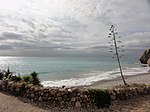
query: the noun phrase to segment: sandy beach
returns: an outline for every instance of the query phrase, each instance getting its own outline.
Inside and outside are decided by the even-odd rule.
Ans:
[[[109,80],[105,80],[97,82],[96,82],[93,84],[87,87],[91,88],[100,88],[104,89],[111,88],[113,87],[121,84],[122,86],[124,84],[121,77],[119,77]],[[144,84],[142,83],[146,84],[150,84],[150,73],[143,73],[145,74],[140,74],[128,76],[125,76],[125,81],[126,79],[127,84],[137,83],[140,84]]]
[[[62,110],[58,108],[51,108],[47,110],[42,108],[34,103],[26,99],[9,95],[8,94],[0,93],[0,112],[62,112],[60,111],[67,112],[77,112],[80,110],[72,110],[66,109]],[[103,109],[102,111],[109,112],[117,112],[115,111],[122,112],[150,112],[150,95],[145,95],[147,96],[140,96],[136,98],[125,101],[121,101],[115,102],[107,109]],[[94,84],[90,86],[87,87],[89,88],[110,88],[117,85],[122,84],[123,84],[122,79],[119,77],[111,80],[100,81]],[[135,83],[143,83],[150,84],[150,73],[146,73],[148,74],[142,74],[131,76],[129,76],[125,77],[126,80],[128,84]],[[84,111],[85,112],[88,110],[83,110],[80,112]],[[99,110],[97,110],[97,112],[101,111]],[[95,110],[94,112],[96,112]]]

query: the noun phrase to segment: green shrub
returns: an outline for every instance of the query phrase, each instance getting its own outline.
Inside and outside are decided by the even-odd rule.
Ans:
[[[111,97],[109,93],[107,92],[109,91],[97,89],[91,89],[89,90],[90,94],[94,97],[94,100],[98,108],[102,108],[109,107],[111,103]]]
[[[23,79],[22,77],[23,82],[25,82],[29,83],[30,82],[32,77],[28,75],[27,76],[23,76]]]
[[[35,72],[34,72],[29,75],[33,78],[31,78],[31,83],[35,85],[37,85],[41,82],[40,81],[38,77],[38,74]]]
[[[12,81],[18,81],[16,82],[21,81],[21,77],[19,76],[13,76],[9,79]]]
[[[4,76],[4,75],[1,71],[0,73],[0,80],[2,80]]]
[[[9,66],[7,70],[8,71],[3,71],[5,72],[5,76],[6,78],[10,78],[12,76],[12,72],[10,72]]]

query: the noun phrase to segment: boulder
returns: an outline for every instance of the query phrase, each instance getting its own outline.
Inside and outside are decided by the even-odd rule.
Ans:
[[[75,104],[76,109],[77,108],[81,108],[81,105],[79,101],[78,100]]]
[[[140,58],[141,59],[139,59],[142,64],[147,64],[148,59],[150,59],[150,49],[149,49],[145,51],[144,52]]]
[[[77,98],[73,97],[72,96],[71,101],[75,102],[77,100],[75,99]]]
[[[149,66],[150,68],[150,57],[147,61],[147,63]]]

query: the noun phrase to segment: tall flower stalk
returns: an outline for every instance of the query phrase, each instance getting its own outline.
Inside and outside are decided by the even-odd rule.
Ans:
[[[122,70],[120,59],[120,57],[121,59],[123,55],[118,54],[121,52],[124,52],[124,50],[120,50],[122,49],[120,48],[124,46],[122,45],[119,46],[119,45],[121,42],[120,38],[122,37],[117,35],[119,34],[118,33],[117,30],[114,25],[111,25],[110,29],[110,33],[109,33],[108,37],[110,40],[110,42],[108,42],[112,45],[110,45],[111,47],[110,48],[110,52],[114,53],[112,52],[116,53],[114,55],[116,56],[112,58],[116,58],[118,63],[121,76],[125,86],[126,84],[127,86],[127,84],[124,77]]]

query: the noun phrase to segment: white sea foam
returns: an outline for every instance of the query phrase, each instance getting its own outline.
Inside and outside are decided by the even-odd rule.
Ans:
[[[94,82],[104,79],[109,79],[111,78],[107,76],[103,76],[99,75],[98,76],[94,76],[83,78],[74,78],[63,80],[48,81],[43,81],[42,83],[45,87],[49,86],[50,87],[55,87],[53,86],[57,87],[61,87],[64,86],[64,85],[68,87],[72,86],[76,86],[89,85],[93,83]]]
[[[94,71],[88,74],[83,74],[84,77],[80,78],[72,78],[63,80],[47,81],[43,81],[42,84],[43,85],[46,87],[59,87],[66,86],[68,87],[73,86],[77,86],[90,85],[95,82],[102,80],[105,80],[115,78],[119,76],[120,76],[120,74],[119,69],[115,69],[117,70],[106,72]],[[131,68],[127,68],[123,69],[123,74],[128,76],[130,75],[134,75],[144,73],[148,73],[149,69],[149,67],[129,67]]]

